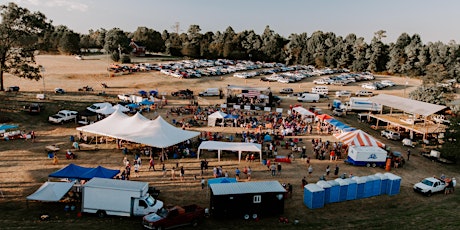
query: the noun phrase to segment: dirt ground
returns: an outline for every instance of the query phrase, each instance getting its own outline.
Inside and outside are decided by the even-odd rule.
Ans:
[[[276,93],[282,88],[291,87],[297,92],[311,90],[314,78],[305,79],[295,84],[270,83],[259,81],[260,77],[245,80],[229,76],[194,79],[176,79],[155,71],[110,77],[106,70],[108,63],[106,56],[95,56],[82,61],[70,56],[39,55],[36,60],[46,69],[44,81],[31,81],[5,75],[5,87],[17,85],[22,89],[17,93],[0,92],[0,123],[7,121],[19,125],[22,130],[35,131],[37,138],[35,142],[22,140],[0,141],[0,214],[0,225],[2,229],[60,229],[64,226],[70,229],[107,229],[109,225],[122,229],[134,229],[141,228],[140,218],[125,218],[111,217],[102,219],[89,215],[77,216],[77,211],[64,212],[64,203],[26,202],[26,198],[48,180],[48,175],[70,163],[93,167],[100,165],[114,169],[121,169],[123,154],[112,144],[101,144],[98,151],[79,151],[77,160],[66,160],[61,149],[59,161],[56,165],[46,156],[45,145],[57,144],[64,150],[71,147],[69,136],[77,134],[76,124],[52,125],[47,122],[47,117],[61,109],[81,109],[95,102],[109,101],[116,102],[116,95],[122,93],[134,93],[140,90],[156,89],[167,95],[168,105],[154,112],[165,117],[166,111],[173,106],[185,105],[189,102],[169,96],[172,91],[188,88],[196,92],[212,87],[224,87],[228,85],[268,86]],[[402,177],[401,192],[395,196],[379,196],[365,199],[329,204],[320,209],[310,210],[303,203],[302,177],[307,176],[308,183],[316,183],[328,164],[332,166],[339,165],[341,173],[364,176],[386,171],[381,168],[356,167],[345,165],[343,161],[311,160],[314,170],[312,175],[308,176],[305,160],[297,159],[290,164],[283,163],[283,172],[281,176],[272,177],[265,166],[258,162],[240,162],[231,154],[226,154],[219,163],[212,152],[205,153],[211,167],[220,165],[233,177],[235,167],[251,166],[253,173],[252,180],[276,180],[294,185],[293,197],[286,200],[285,214],[290,220],[299,219],[299,225],[278,223],[278,218],[264,218],[258,221],[244,221],[240,219],[223,220],[205,219],[199,228],[208,229],[281,229],[333,229],[340,228],[393,229],[397,228],[410,229],[452,229],[460,227],[458,218],[460,198],[457,192],[452,195],[439,194],[426,198],[412,191],[412,186],[424,177],[444,174],[449,177],[460,178],[459,165],[445,165],[430,161],[419,155],[421,148],[414,148],[410,160],[403,168],[392,169],[392,173]],[[159,198],[167,204],[182,205],[196,203],[205,207],[209,207],[209,195],[206,189],[202,191],[199,181],[194,179],[195,174],[199,177],[199,160],[193,159],[167,160],[166,167],[170,169],[177,164],[184,166],[186,175],[185,181],[171,180],[169,172],[165,178],[160,171],[147,171],[148,159],[144,156],[140,176],[131,179],[149,182],[161,191]],[[401,96],[406,95],[419,84],[420,80],[377,75],[377,80],[390,79],[398,85],[378,92]],[[406,153],[400,142],[381,139],[378,132],[357,121],[355,113],[339,119],[352,126],[363,129],[396,150]],[[41,115],[30,115],[22,111],[22,106],[31,102],[38,102],[45,106]],[[320,138],[324,140],[337,141],[334,137],[323,135],[309,135],[301,138],[311,156],[311,138]],[[361,88],[357,83],[350,86],[329,86],[330,96],[336,91],[346,89],[353,92]],[[222,103],[217,97],[197,99],[201,106]],[[298,104],[293,97],[282,96],[283,100],[281,107],[286,108],[293,104]],[[34,96],[45,88],[47,99],[39,101]],[[87,85],[93,87],[95,92],[77,92],[78,88]],[[52,220],[43,222],[38,220],[41,213],[49,213]],[[57,87],[65,89],[68,94],[58,95],[51,92]],[[327,112],[328,100],[314,104]],[[203,175],[207,179],[212,177],[211,170]],[[282,149],[280,155],[287,155],[290,150]],[[100,83],[106,83],[110,88],[103,89]],[[168,121],[182,117],[169,116]],[[143,60],[143,62],[154,62],[154,60]],[[147,117],[155,116],[152,111]],[[305,102],[304,107],[311,105]],[[208,130],[203,127],[198,130]]]

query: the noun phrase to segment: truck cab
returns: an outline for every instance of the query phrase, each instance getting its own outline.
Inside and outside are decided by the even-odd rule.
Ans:
[[[419,182],[420,183],[415,184],[413,188],[415,192],[419,192],[428,196],[430,196],[434,193],[441,192],[446,188],[446,183],[442,180],[438,179],[434,177],[428,177]]]
[[[146,215],[150,213],[156,212],[157,210],[163,206],[163,202],[159,201],[155,199],[151,196],[147,194],[145,197],[139,198],[133,198],[133,202],[132,211],[133,216],[141,216]]]

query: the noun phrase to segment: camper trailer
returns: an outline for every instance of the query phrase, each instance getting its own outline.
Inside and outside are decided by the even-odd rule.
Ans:
[[[282,214],[284,211],[284,202],[286,190],[278,181],[254,181],[256,182],[232,183],[220,183],[210,184],[210,214],[215,217],[222,218],[232,217],[248,219],[257,219],[261,216],[272,216]]]

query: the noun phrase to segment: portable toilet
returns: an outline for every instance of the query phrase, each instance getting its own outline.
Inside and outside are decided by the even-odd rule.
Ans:
[[[387,187],[388,181],[388,177],[385,175],[381,173],[376,173],[375,176],[378,176],[376,177],[380,178],[381,185],[380,188],[380,195],[386,194]]]
[[[371,178],[373,181],[373,186],[371,194],[371,196],[379,196],[380,194],[381,186],[381,182],[380,178],[374,175],[369,175],[368,178]]]
[[[351,178],[345,178],[347,179],[343,179],[348,183],[347,197],[346,200],[355,200],[357,196],[357,182]]]
[[[340,192],[340,186],[338,182],[333,180],[329,181],[326,182],[331,185],[330,192],[330,203],[339,202]]]
[[[324,204],[332,203],[330,201],[330,193],[331,185],[325,181],[323,180],[321,180],[316,183],[317,185],[325,190],[324,193]]]
[[[401,177],[391,173],[384,173],[388,178],[387,190],[387,194],[390,196],[394,195],[399,194],[400,190],[401,181]]]
[[[373,188],[375,180],[376,179],[368,176],[365,176],[366,180],[364,187],[364,193],[363,198],[367,198],[372,196],[373,194]]]
[[[304,186],[304,203],[308,208],[313,209],[320,208],[324,207],[325,201],[324,203],[325,194],[325,190],[316,184],[308,184]]]
[[[356,199],[360,199],[364,198],[364,187],[367,180],[367,177],[359,177],[355,176],[351,178],[357,182],[357,194]]]
[[[339,183],[340,189],[339,200],[340,202],[345,201],[347,200],[348,184],[349,184],[346,180],[341,178],[338,178],[334,180]]]

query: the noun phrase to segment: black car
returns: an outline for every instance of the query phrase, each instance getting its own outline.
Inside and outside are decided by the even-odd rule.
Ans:
[[[12,87],[8,87],[7,90],[9,92],[18,92],[20,88],[19,86],[10,86]]]
[[[189,98],[193,97],[193,91],[192,91],[188,89],[184,89],[186,90],[182,90],[176,91],[171,93],[172,96],[175,96],[183,98]]]

